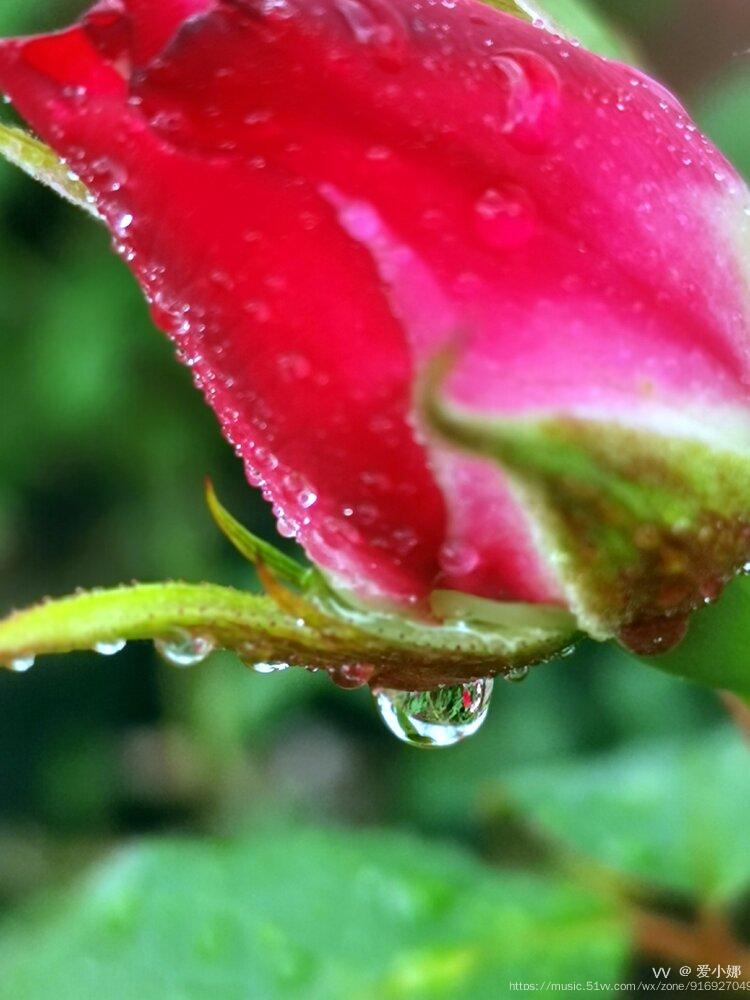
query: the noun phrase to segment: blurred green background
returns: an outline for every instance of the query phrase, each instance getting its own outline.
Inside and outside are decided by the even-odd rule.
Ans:
[[[612,648],[591,645],[569,658],[533,671],[525,684],[497,684],[489,719],[481,733],[462,747],[431,754],[398,745],[379,723],[366,691],[344,693],[319,674],[254,675],[225,653],[190,671],[169,668],[143,643],[109,659],[90,654],[48,660],[24,676],[0,672],[0,903],[7,916],[0,935],[0,997],[99,996],[104,983],[113,997],[507,996],[507,979],[577,978],[635,982],[651,962],[640,909],[673,921],[720,913],[729,952],[705,941],[705,962],[747,947],[750,913],[750,757],[718,696],[637,665]],[[152,328],[135,285],[95,224],[5,164],[0,166],[0,420],[0,605],[5,609],[82,586],[171,577],[250,585],[252,574],[215,531],[203,506],[201,478],[210,473],[229,506],[253,531],[278,541],[268,510],[244,482],[240,467],[168,344]],[[646,62],[676,88],[702,125],[750,176],[750,9],[744,0],[600,0],[599,7],[633,37]],[[82,5],[61,0],[2,0],[0,34],[62,26]],[[167,842],[141,848],[143,836],[166,835]]]

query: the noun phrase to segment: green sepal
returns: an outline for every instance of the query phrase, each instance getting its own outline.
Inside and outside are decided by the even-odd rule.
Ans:
[[[565,417],[503,419],[472,413],[448,403],[441,389],[453,360],[443,355],[429,369],[421,399],[426,425],[454,446],[495,461],[511,480],[531,521],[545,559],[555,571],[581,627],[594,638],[605,639],[631,626],[685,615],[717,594],[747,560],[750,548],[750,454],[690,438],[679,438],[608,422]]]
[[[83,183],[72,174],[69,168],[57,155],[53,150],[21,128],[0,123],[0,154],[40,183],[51,188],[62,197],[95,217],[99,218],[94,202]]]
[[[304,566],[253,534],[240,523],[219,501],[210,479],[205,481],[205,495],[208,508],[216,524],[224,535],[241,555],[255,566],[263,565],[272,571],[276,578],[301,589],[308,587],[315,572],[312,568]]]

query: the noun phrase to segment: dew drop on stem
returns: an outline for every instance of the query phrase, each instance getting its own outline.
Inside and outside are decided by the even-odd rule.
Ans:
[[[35,657],[32,653],[27,655],[20,656],[13,659],[10,664],[10,667],[13,672],[23,673],[32,668],[35,662]]]
[[[155,640],[155,647],[163,658],[172,665],[178,667],[190,667],[203,661],[215,649],[213,640],[208,636],[191,633],[185,630],[178,630]]]
[[[372,678],[375,672],[375,668],[371,664],[354,663],[342,665],[331,670],[330,675],[333,682],[339,687],[343,689],[352,690],[365,686]]]
[[[115,655],[124,649],[126,645],[126,640],[121,638],[98,642],[94,646],[94,650],[101,655],[108,656]]]
[[[259,662],[251,664],[251,668],[255,673],[262,674],[268,674],[280,672],[287,670],[291,666],[287,663],[283,662]]]

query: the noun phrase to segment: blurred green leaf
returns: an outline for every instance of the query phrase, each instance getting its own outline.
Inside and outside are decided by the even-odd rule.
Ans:
[[[698,96],[694,102],[695,119],[701,127],[746,177],[750,179],[750,129],[746,124],[750,119],[750,69],[744,60],[739,68],[716,82],[709,90]]]
[[[290,718],[298,707],[318,695],[321,687],[309,673],[297,669],[260,675],[241,667],[232,653],[217,653],[212,657],[210,669],[192,672],[186,684],[183,677],[176,678],[169,704],[179,709],[178,716],[189,728],[191,740],[199,743],[217,764],[242,754],[249,743],[257,744],[269,740],[282,720]],[[322,677],[326,689],[334,687],[327,679]]]
[[[707,731],[710,723],[726,717],[718,705],[712,714],[706,692],[694,685],[677,684],[672,677],[644,667],[615,645],[589,642],[581,645],[572,656],[533,669],[523,684],[496,683],[488,717],[479,735],[442,754],[400,753],[393,763],[393,794],[396,799],[398,815],[429,829],[486,831],[494,788],[522,766],[569,759],[575,754],[605,753],[617,739],[628,741],[673,738],[676,733],[690,732],[693,737]]]
[[[670,889],[689,893],[704,904],[717,904],[732,900],[750,888],[750,851],[747,844],[750,825],[750,752],[736,731],[728,728],[692,741],[643,743],[627,747],[608,756],[573,760],[522,769],[504,779],[497,791],[496,805],[503,814],[508,809],[520,812],[552,841],[558,841],[579,856],[588,857],[621,873]]]
[[[538,19],[549,19],[550,23],[581,42],[585,47],[606,57],[631,62],[636,62],[635,51],[622,32],[608,22],[607,18],[590,5],[586,0],[486,0],[489,4],[507,13],[511,13],[530,21]]]
[[[585,47],[606,57],[635,63],[637,58],[634,47],[621,29],[612,23],[586,0],[541,0],[540,6],[569,34],[578,39]]]
[[[134,848],[117,856],[60,903],[16,916],[0,938],[0,980],[7,995],[30,1000],[48,1000],[53,983],[56,1000],[109,995],[120,1000],[162,1000],[166,997],[188,1000],[283,1000],[419,998],[495,998],[504,994],[509,980],[596,980],[612,984],[620,977],[627,945],[625,919],[606,903],[569,884],[529,876],[490,872],[459,851],[385,833],[294,831],[273,830],[230,841],[169,841]]]

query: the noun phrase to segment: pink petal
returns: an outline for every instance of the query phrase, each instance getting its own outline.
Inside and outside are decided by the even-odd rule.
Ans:
[[[52,38],[0,47],[0,79],[24,115],[68,160],[92,191],[124,254],[151,301],[155,319],[171,336],[220,419],[225,433],[246,461],[250,476],[275,504],[284,533],[296,533],[313,559],[360,590],[403,600],[427,594],[438,571],[438,554],[443,535],[443,503],[407,420],[412,369],[404,340],[374,279],[370,257],[341,231],[334,213],[315,190],[280,171],[239,163],[194,159],[167,147],[121,99],[82,99],[59,86],[60,58]],[[42,75],[41,52],[57,76]]]

